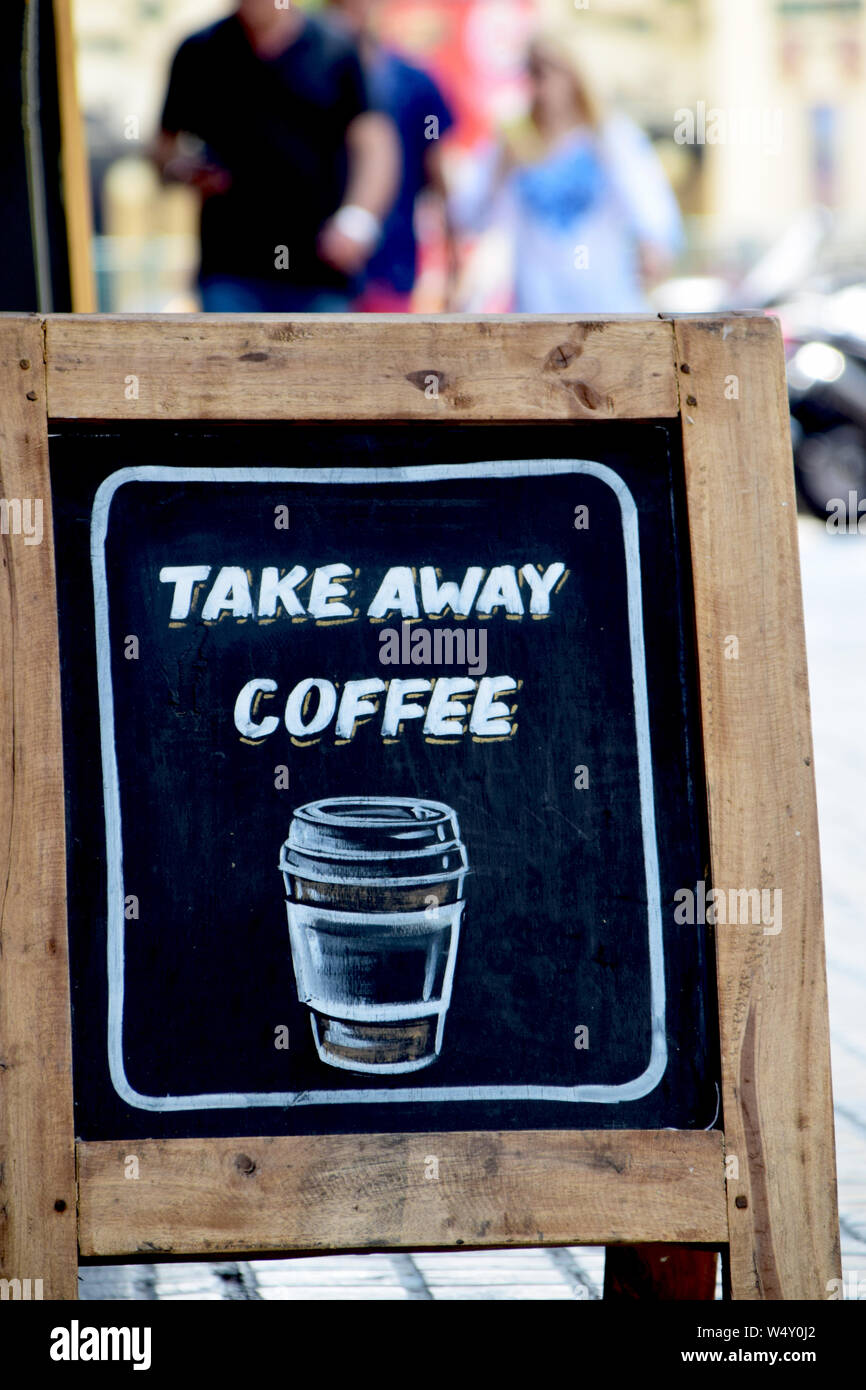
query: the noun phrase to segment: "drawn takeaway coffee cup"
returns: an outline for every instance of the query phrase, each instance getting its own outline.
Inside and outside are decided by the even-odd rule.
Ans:
[[[439,1056],[455,967],[467,862],[455,811],[439,802],[409,798],[359,797],[322,800],[297,808],[279,858],[286,889],[290,942],[299,999],[309,1006],[316,1048],[322,1061],[345,1070],[385,1075],[412,1071],[428,1065]]]

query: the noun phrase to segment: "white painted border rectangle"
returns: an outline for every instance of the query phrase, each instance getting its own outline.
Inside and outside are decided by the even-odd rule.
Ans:
[[[637,507],[624,479],[606,465],[586,460],[548,459],[368,468],[178,468],[154,465],[122,468],[105,479],[96,492],[91,521],[91,560],[93,573],[99,707],[107,861],[108,1050],[110,1074],[116,1093],[129,1105],[152,1112],[269,1107],[286,1108],[302,1105],[516,1101],[619,1103],[636,1100],[650,1093],[659,1083],[667,1065],[664,956],[644,639]],[[111,501],[120,487],[132,482],[302,483],[306,485],[417,483],[463,478],[540,477],[573,473],[593,476],[611,487],[620,505],[626,563],[628,621],[634,695],[642,833],[646,882],[650,973],[651,1050],[647,1069],[629,1082],[609,1085],[510,1085],[281,1092],[148,1096],[136,1091],[126,1078],[122,1042],[124,995],[124,939],[123,847],[115,740],[105,545]]]

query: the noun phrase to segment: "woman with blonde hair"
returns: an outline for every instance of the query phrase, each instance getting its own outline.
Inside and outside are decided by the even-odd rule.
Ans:
[[[460,230],[499,229],[507,234],[512,257],[513,309],[518,312],[630,313],[647,311],[646,282],[660,277],[681,246],[682,234],[678,205],[649,138],[625,115],[602,113],[582,75],[575,56],[576,35],[573,29],[540,32],[531,42],[526,60],[531,104],[524,119],[505,131],[501,139],[481,154],[464,187],[455,189],[451,214]]]

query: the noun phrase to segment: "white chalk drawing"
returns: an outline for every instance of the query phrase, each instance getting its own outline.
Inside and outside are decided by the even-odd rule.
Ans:
[[[625,482],[613,469],[599,462],[573,459],[548,459],[368,468],[182,468],[154,465],[126,467],[108,476],[96,491],[91,522],[91,558],[93,574],[101,748],[107,855],[108,1052],[110,1076],[116,1092],[129,1106],[155,1112],[319,1105],[509,1101],[618,1104],[643,1098],[659,1085],[667,1065],[664,955],[642,607],[642,596],[637,507]],[[443,480],[554,476],[580,473],[597,478],[611,488],[619,503],[626,565],[628,630],[632,670],[643,856],[646,887],[649,994],[650,1052],[645,1070],[625,1083],[564,1085],[535,1084],[423,1086],[267,1092],[217,1092],[189,1095],[146,1095],[136,1090],[127,1079],[123,1047],[125,924],[124,916],[123,845],[116,749],[109,619],[109,602],[105,549],[111,504],[119,488],[137,483],[233,483],[292,484],[328,488],[404,483],[414,487]]]
[[[410,798],[356,797],[323,800],[297,808],[278,863],[284,879],[293,965],[300,1001],[310,1007],[313,1036],[320,1060],[339,1069],[381,1075],[404,1074],[430,1065],[440,1054],[456,964],[467,862],[456,813],[444,803]]]

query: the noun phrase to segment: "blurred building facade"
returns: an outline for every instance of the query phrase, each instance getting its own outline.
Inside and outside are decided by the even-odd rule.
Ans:
[[[705,220],[701,239],[719,253],[751,242],[760,245],[779,235],[802,208],[821,202],[837,212],[840,236],[854,246],[866,227],[866,187],[860,154],[866,131],[866,5],[862,0],[585,0],[541,0],[543,13],[561,22],[568,13],[586,30],[587,71],[605,98],[626,107],[659,140],[673,145],[667,156],[687,213]],[[693,143],[688,143],[687,112],[694,119]]]
[[[641,122],[656,141],[686,213],[689,240],[688,269],[743,268],[805,208],[820,202],[835,212],[835,256],[854,261],[866,237],[866,183],[860,167],[860,147],[866,132],[866,0],[383,0],[382,21],[387,38],[432,67],[459,111],[458,143],[468,147],[516,111],[522,99],[520,65],[525,40],[537,19],[572,25],[585,37],[585,69],[603,102],[622,107]],[[185,289],[195,258],[195,209],[184,189],[160,190],[144,154],[155,128],[172,53],[184,35],[230,11],[228,0],[75,0],[80,92],[85,111],[94,173],[102,308],[139,309],[194,307]]]

